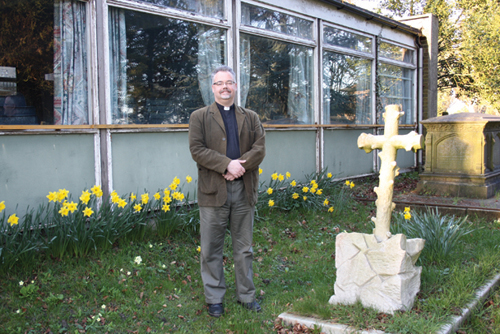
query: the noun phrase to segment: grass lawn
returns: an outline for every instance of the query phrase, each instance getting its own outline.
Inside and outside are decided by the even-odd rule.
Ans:
[[[225,301],[226,314],[218,320],[207,315],[200,275],[198,252],[198,236],[179,234],[168,239],[161,239],[152,231],[147,231],[142,241],[117,241],[110,250],[94,252],[82,258],[43,258],[28,269],[16,267],[0,273],[0,333],[276,333],[293,333],[291,328],[284,328],[275,320],[281,312],[289,312],[313,316],[365,329],[372,328],[394,333],[431,333],[442,326],[451,315],[456,314],[473,296],[474,291],[497,273],[500,261],[500,223],[469,217],[468,227],[476,230],[462,238],[453,252],[445,261],[426,263],[420,260],[417,265],[423,266],[420,291],[412,311],[397,312],[393,315],[384,314],[359,306],[334,306],[328,304],[335,281],[335,236],[343,231],[370,233],[373,227],[370,218],[375,208],[373,203],[359,203],[349,200],[336,207],[333,213],[322,210],[296,210],[286,211],[275,208],[260,211],[254,227],[254,278],[258,299],[264,310],[260,313],[250,313],[236,303],[232,254],[228,235],[224,253],[227,290]],[[491,333],[500,332],[499,296],[497,291],[483,309],[478,311],[462,329],[463,333]]]

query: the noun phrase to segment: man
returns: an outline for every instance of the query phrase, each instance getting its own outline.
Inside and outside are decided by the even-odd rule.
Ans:
[[[216,103],[195,111],[190,117],[189,140],[191,154],[198,167],[198,202],[200,210],[201,254],[201,273],[209,316],[219,317],[224,313],[223,300],[226,289],[223,266],[223,254],[224,238],[228,224],[231,233],[235,268],[236,296],[239,303],[249,310],[260,312],[261,308],[255,299],[255,290],[252,267],[253,255],[252,242],[254,211],[259,183],[259,165],[265,157],[265,132],[256,112],[235,105],[234,101],[237,88],[234,71],[229,66],[220,66],[212,74],[212,89]]]

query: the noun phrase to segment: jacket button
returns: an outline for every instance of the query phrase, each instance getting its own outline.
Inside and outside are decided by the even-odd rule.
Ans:
[[[227,140],[225,139],[227,138],[222,138],[223,141]]]

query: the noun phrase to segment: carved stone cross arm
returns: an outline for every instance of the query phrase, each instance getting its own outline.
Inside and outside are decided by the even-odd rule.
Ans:
[[[376,203],[377,209],[376,217],[371,218],[375,223],[374,235],[379,242],[386,240],[390,237],[390,223],[392,212],[396,205],[392,202],[394,178],[399,174],[396,162],[397,150],[402,149],[408,151],[412,149],[421,149],[423,145],[423,137],[413,131],[406,135],[398,135],[398,120],[404,113],[400,111],[400,106],[391,105],[386,107],[386,111],[384,114],[385,122],[384,135],[380,135],[376,136],[369,134],[362,133],[358,139],[358,147],[368,153],[375,149],[381,149],[379,156],[381,160],[381,164],[379,180],[379,187],[375,187],[374,191],[378,194]]]

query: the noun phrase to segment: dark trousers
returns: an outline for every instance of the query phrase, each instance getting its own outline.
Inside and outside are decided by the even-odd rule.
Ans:
[[[243,181],[226,181],[228,197],[225,204],[220,207],[200,207],[201,258],[201,274],[203,282],[206,302],[210,304],[222,303],[226,291],[226,287],[223,266],[223,258],[224,238],[229,224],[232,242],[235,274],[236,296],[239,301],[246,303],[254,301],[255,297],[255,287],[253,283],[253,271],[252,267],[253,255],[252,243],[253,235],[254,207],[249,205],[247,198]]]

